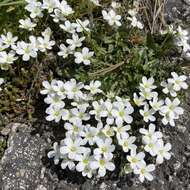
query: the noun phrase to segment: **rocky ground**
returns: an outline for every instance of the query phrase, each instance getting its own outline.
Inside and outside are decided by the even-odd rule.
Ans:
[[[50,149],[51,141],[53,141],[56,136],[57,139],[61,135],[61,131],[56,129],[56,127],[52,130],[53,126],[49,126],[45,123],[36,123],[35,126],[29,126],[24,124],[14,123],[7,126],[1,133],[2,136],[8,136],[8,146],[1,161],[0,168],[0,186],[2,190],[34,190],[79,190],[79,189],[86,190],[97,190],[101,189],[108,190],[166,190],[190,190],[190,119],[190,103],[184,105],[186,112],[175,128],[168,127],[164,128],[165,139],[171,143],[173,147],[172,151],[173,155],[170,161],[167,162],[156,169],[154,182],[141,184],[135,176],[129,175],[118,179],[113,177],[110,179],[105,178],[100,180],[88,180],[79,175],[79,174],[61,170],[59,167],[55,166],[48,160],[46,156],[48,149]],[[189,103],[190,97],[186,99]]]
[[[156,169],[154,181],[141,184],[137,178],[131,174],[121,178],[117,178],[113,176],[109,178],[89,180],[81,176],[77,173],[72,173],[68,171],[63,171],[58,167],[53,165],[46,155],[52,143],[56,139],[61,138],[61,131],[56,128],[56,126],[51,126],[42,119],[38,119],[34,124],[29,124],[11,123],[2,130],[0,134],[0,139],[7,139],[8,144],[5,152],[0,162],[0,189],[5,190],[81,190],[151,190],[190,190],[190,97],[187,93],[187,99],[184,105],[185,113],[175,128],[167,127],[163,129],[166,138],[172,145],[172,158]],[[190,16],[190,0],[168,0],[166,8],[167,13],[166,16],[168,22],[180,22],[188,20]]]

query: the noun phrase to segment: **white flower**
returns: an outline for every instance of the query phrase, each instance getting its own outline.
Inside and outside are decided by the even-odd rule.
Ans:
[[[42,8],[45,9],[49,10],[48,11],[48,13],[52,13],[55,7],[56,9],[58,5],[58,2],[60,1],[56,0],[43,0]]]
[[[174,118],[178,118],[179,115],[182,115],[184,110],[180,107],[178,105],[180,104],[180,100],[177,98],[176,98],[172,101],[168,98],[165,99],[165,104],[160,110],[161,115],[167,114],[170,116],[168,117]]]
[[[186,52],[190,50],[190,46],[188,42],[189,39],[188,34],[189,34],[187,30],[183,30],[180,25],[177,30],[178,34],[177,32],[176,44],[177,46],[182,47],[183,47],[183,51]]]
[[[181,107],[178,106],[180,103],[179,99],[177,98],[174,99],[173,102],[168,98],[166,98],[165,103],[167,105],[165,105],[161,108],[159,113],[164,116],[162,120],[162,123],[165,125],[169,124],[168,123],[172,126],[175,126],[175,124],[174,120],[179,118],[179,115],[182,115],[184,111]]]
[[[152,101],[149,101],[149,103],[153,109],[155,111],[161,110],[159,109],[163,106],[164,102],[163,100],[158,100],[158,96],[154,96]]]
[[[168,94],[169,93],[172,97],[176,97],[177,95],[177,94],[173,87],[173,84],[165,82],[166,81],[162,81],[161,84],[162,87],[164,87],[162,91],[164,94]]]
[[[74,12],[71,6],[69,5],[68,4],[65,0],[63,0],[57,5],[59,12],[60,10],[61,15],[64,15],[65,17],[70,15],[71,14],[75,13]]]
[[[86,47],[85,46],[82,50],[82,52],[76,52],[74,53],[75,59],[75,63],[79,64],[82,63],[85,65],[90,65],[91,62],[90,59],[94,54],[94,52],[88,51],[90,50]]]
[[[15,57],[15,53],[16,52],[12,51],[8,53],[4,51],[0,52],[0,66],[2,70],[8,70],[8,69],[10,65],[10,64],[14,63],[15,60],[17,60],[17,57]]]
[[[88,176],[90,179],[92,176],[92,170],[90,168],[90,163],[92,159],[91,155],[90,157],[90,152],[88,152],[83,154],[79,156],[78,155],[77,161],[79,161],[77,165],[76,164],[76,169],[78,172],[82,172],[83,177],[84,176]],[[87,171],[88,169],[88,173]]]
[[[130,165],[132,169],[139,168],[142,164],[144,161],[145,156],[144,152],[142,152],[136,153],[136,149],[134,149],[130,151],[130,155],[127,155],[127,159],[130,163]]]
[[[62,98],[56,94],[51,94],[53,95],[48,95],[44,100],[45,103],[48,104],[52,104],[50,105],[61,109],[62,108],[66,105],[65,104],[62,100]]]
[[[64,127],[68,132],[66,132],[66,136],[70,136],[72,135],[77,136],[75,137],[82,136],[84,134],[83,131],[84,126],[83,126],[81,121],[80,120],[76,120],[76,121],[71,124],[72,123],[66,123],[65,122]]]
[[[129,102],[126,104],[125,104],[122,102],[114,102],[114,107],[112,111],[112,115],[114,116],[116,120],[116,124],[119,125],[123,123],[124,121],[129,124],[132,123],[133,119],[132,116],[129,115],[132,114],[134,111],[134,109]]]
[[[114,131],[113,127],[108,126],[110,125],[105,125],[103,129],[102,128],[102,132],[106,137],[110,137],[114,136]]]
[[[168,143],[164,145],[164,144],[163,140],[160,139],[157,143],[157,154],[156,163],[159,164],[163,163],[165,157],[166,160],[169,160],[171,158],[171,154],[169,152],[171,149],[171,145],[172,144]]]
[[[74,22],[73,25],[76,29],[77,32],[79,33],[84,31],[88,32],[91,30],[86,26],[88,26],[90,22],[89,21],[88,19],[87,19],[83,21],[82,21],[79,19],[77,19],[75,24]]]
[[[48,81],[44,81],[43,80],[42,85],[45,89],[41,90],[40,93],[44,95],[47,94],[54,94],[55,92],[53,88],[53,86],[57,85],[57,81],[56,80],[52,80],[50,84]]]
[[[96,143],[98,147],[99,148],[95,148],[94,151],[94,155],[103,155],[105,158],[110,160],[110,158],[111,160],[113,156],[112,152],[115,150],[115,146],[112,143],[112,139],[110,138],[106,138],[105,140],[99,139],[96,141]]]
[[[175,121],[173,121],[179,117],[170,117],[169,113],[166,113],[164,114],[160,112],[160,114],[164,116],[162,119],[162,123],[165,125],[169,124],[168,123],[172,126],[174,127],[175,125]]]
[[[92,102],[93,110],[92,109],[89,113],[92,115],[95,115],[95,119],[97,120],[101,120],[101,117],[106,117],[107,115],[107,111],[103,109],[103,105],[102,105],[100,101],[100,103],[96,101],[94,101]]]
[[[72,99],[77,98],[75,99],[82,97],[83,94],[82,94],[81,90],[84,86],[84,84],[80,82],[78,84],[75,79],[71,79],[71,80],[66,82],[64,86],[65,90],[65,94],[67,95],[68,99]]]
[[[128,132],[131,128],[131,126],[129,125],[119,125],[114,127],[113,128],[113,129],[116,133],[117,139],[120,139],[122,135],[127,133],[127,130]]]
[[[56,141],[53,145],[53,150],[49,151],[47,155],[49,159],[50,158],[54,158],[54,163],[56,166],[59,162],[59,161],[62,157],[61,153],[60,152],[60,147]]]
[[[188,78],[184,75],[178,76],[178,74],[174,72],[171,73],[171,74],[173,78],[168,79],[168,82],[172,84],[173,84],[173,89],[176,91],[180,91],[182,89],[187,89],[188,87],[187,83],[185,82],[187,79]]]
[[[47,112],[48,116],[46,116],[46,120],[49,121],[53,121],[54,119],[57,124],[61,119],[62,117],[63,110],[57,107],[51,106],[46,109],[46,114]]]
[[[72,117],[70,111],[66,109],[62,109],[62,120],[65,121],[69,121],[71,118]]]
[[[102,87],[101,86],[101,82],[99,81],[91,81],[89,85],[85,85],[84,88],[89,91],[90,91],[90,93],[94,95],[100,93],[102,93],[102,90],[98,88]]]
[[[66,97],[65,86],[63,85],[65,85],[62,81],[58,80],[55,82],[55,85],[54,83],[51,85],[50,86],[48,82],[47,84],[47,88],[51,88],[49,89],[53,90],[54,93],[57,93],[58,97],[59,95],[61,99],[65,99]],[[50,93],[51,95],[51,92]]]
[[[89,142],[89,145],[94,145],[96,141],[97,136],[99,132],[99,129],[94,127],[89,126],[91,125],[87,125],[84,127],[84,131],[83,129],[84,133],[82,135],[84,139],[88,144]]]
[[[188,35],[190,33],[186,30],[184,30],[180,27],[182,26],[178,26],[177,30],[179,38],[181,39],[185,39],[188,40],[189,39]]]
[[[63,15],[59,9],[54,9],[54,13],[49,15],[52,17],[53,17],[53,21],[56,23],[60,22],[61,21],[66,21],[67,20],[64,14]]]
[[[35,49],[34,44],[26,43],[23,41],[19,42],[18,42],[16,47],[13,48],[15,49],[17,54],[19,55],[23,55],[22,56],[23,61],[29,61],[30,57],[35,58],[37,57],[36,47]]]
[[[68,137],[64,139],[64,144],[65,145],[61,146],[60,151],[62,155],[63,153],[63,155],[67,154],[69,159],[78,159],[79,155],[83,153],[85,153],[90,150],[89,149],[82,146],[83,144],[84,146],[84,141],[79,137],[75,139],[74,140]]]
[[[4,79],[2,78],[0,78],[0,86],[1,86],[4,82]],[[1,90],[2,92],[2,88],[0,87],[0,92]]]
[[[72,23],[68,20],[66,20],[64,24],[60,24],[60,26],[59,24],[60,28],[69,33],[73,34],[77,31],[75,31],[75,27],[74,23]]]
[[[117,9],[121,7],[121,4],[119,2],[113,1],[112,0],[111,6],[113,9]]]
[[[137,106],[141,106],[146,104],[145,99],[144,97],[140,96],[138,97],[136,93],[134,93],[133,96],[133,100],[134,102]]]
[[[131,16],[133,17],[127,17],[127,19],[131,21],[131,25],[134,27],[136,27],[140,29],[143,29],[144,26],[143,25],[140,21],[137,20],[136,16]]]
[[[157,139],[150,139],[152,140],[145,139],[145,145],[144,150],[150,154],[150,155],[154,157],[155,155],[156,157],[157,147]]]
[[[38,50],[38,45],[39,45],[36,37],[34,36],[29,36],[29,40],[31,45],[33,49],[33,50],[37,52]]]
[[[96,161],[92,161],[90,164],[90,167],[94,170],[98,169],[98,175],[101,177],[105,176],[106,172],[106,170],[113,171],[115,170],[115,165],[109,160],[111,159],[101,158],[103,157],[96,155],[98,156],[94,156],[95,160]]]
[[[146,78],[148,77],[143,76],[142,79],[142,83],[140,83],[141,90],[142,89],[143,89],[147,92],[151,91],[157,87],[154,85],[154,81],[153,77],[152,77],[148,79]]]
[[[33,23],[30,18],[25,18],[27,19],[20,19],[19,22],[20,23],[19,27],[25,29],[29,31],[31,31],[36,27],[36,23]]]
[[[87,109],[86,105],[82,105],[78,106],[78,108],[75,108],[71,109],[72,119],[70,120],[74,121],[77,120],[86,121],[90,119],[90,117],[89,113],[86,113]]]
[[[90,0],[93,4],[97,6],[101,6],[99,2],[99,0]]]
[[[45,37],[39,37],[37,38],[39,45],[38,44],[39,49],[41,52],[45,52],[46,50],[50,50],[53,48],[51,47],[55,45],[55,41],[51,40],[50,41],[50,36],[46,35]]]
[[[60,44],[60,52],[59,50],[58,55],[64,58],[68,58],[66,57],[70,56],[68,55],[73,53],[72,50],[70,50],[70,48],[65,46],[64,44]]]
[[[150,181],[154,180],[153,179],[153,177],[150,172],[154,171],[155,169],[155,165],[152,164],[146,165],[145,161],[140,167],[141,168],[135,168],[134,172],[135,174],[139,174],[139,180],[142,182],[144,182],[145,178]]]
[[[6,47],[6,48],[11,47],[14,45],[18,38],[16,35],[15,38],[11,32],[9,32],[5,35],[1,35],[1,39],[4,44]]]
[[[29,2],[25,8],[29,13],[30,11],[30,17],[33,18],[39,17],[43,17],[42,8],[42,3],[35,0],[33,1],[29,1]]]
[[[41,32],[42,36],[45,37],[49,37],[50,38],[52,34],[52,32],[51,28],[47,27],[44,31]]]
[[[127,133],[123,133],[119,139],[118,140],[119,145],[121,145],[123,149],[124,152],[128,152],[129,150],[133,150],[137,148],[137,147],[134,143],[136,139],[136,137],[134,136],[129,136],[129,134]]]
[[[140,93],[139,93],[141,97],[142,97],[147,100],[151,100],[153,97],[158,96],[158,93],[156,92],[147,90],[141,87],[140,88]]]
[[[156,112],[152,109],[149,109],[149,105],[147,104],[145,104],[144,109],[145,110],[141,110],[143,109],[139,110],[140,113],[143,117],[143,119],[145,122],[154,121],[156,120],[155,116],[152,115]]]
[[[141,129],[139,130],[142,135],[143,133],[143,137],[142,140],[143,138],[143,143],[148,144],[146,143],[153,141],[151,140],[156,140],[156,141],[161,138],[163,137],[161,136],[163,136],[161,132],[157,131],[155,131],[156,127],[154,124],[150,123],[149,126],[148,130],[143,128],[139,128]]]
[[[75,50],[77,46],[78,47],[81,47],[82,45],[82,41],[84,41],[85,37],[78,38],[80,37],[76,34],[73,34],[72,37],[72,39],[67,39],[66,41],[68,45],[69,43],[69,47],[71,50]]]
[[[120,23],[121,17],[121,16],[116,14],[116,12],[112,9],[108,12],[104,10],[102,11],[103,19],[107,21],[110,26],[116,25],[117,26],[121,26],[121,21]]]
[[[176,43],[177,46],[182,47],[184,52],[188,52],[190,50],[190,46],[187,39],[181,38],[183,39],[178,40]]]

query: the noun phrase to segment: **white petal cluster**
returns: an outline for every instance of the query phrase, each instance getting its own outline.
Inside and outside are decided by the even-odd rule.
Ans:
[[[83,34],[85,32],[90,32],[89,25],[90,23],[88,19],[83,20],[77,19],[72,23],[66,18],[74,13],[74,11],[70,5],[64,0],[61,1],[57,0],[45,0],[41,1],[35,0],[26,0],[27,4],[25,8],[30,14],[26,19],[19,19],[19,28],[27,30],[31,33],[37,25],[38,18],[44,17],[44,11],[48,12],[55,22],[59,24],[60,28],[67,33],[70,33],[71,35],[66,41],[66,45],[60,43],[60,50],[58,53],[59,56],[66,58],[71,54],[75,57],[74,61],[78,64],[90,65],[94,52],[89,50],[87,47],[82,47],[85,37]],[[36,58],[39,52],[46,52],[52,49],[56,42],[51,39],[52,32],[48,27],[42,34],[41,36],[29,36],[28,41],[19,41],[17,36],[12,36],[14,35],[10,32],[0,35],[0,68],[3,70],[8,70],[11,64],[13,64],[20,56],[23,61],[28,61],[32,58]]]
[[[121,15],[117,15],[115,11],[115,10],[112,9],[107,12],[106,10],[102,10],[103,19],[107,21],[110,26],[116,26],[118,27],[122,25],[120,21],[121,19]]]
[[[55,165],[60,164],[63,169],[75,170],[90,178],[94,175],[105,176],[107,171],[115,171],[114,159],[121,152],[125,155],[126,161],[130,166],[133,173],[138,175],[141,182],[146,179],[150,181],[153,180],[152,172],[155,170],[155,164],[146,164],[146,160],[147,155],[152,157],[156,164],[160,164],[171,158],[171,144],[163,142],[163,134],[156,129],[155,121],[161,116],[161,120],[164,125],[168,125],[175,126],[175,120],[183,114],[183,110],[180,106],[180,100],[176,97],[180,91],[188,88],[186,75],[179,76],[176,72],[171,72],[172,77],[161,83],[159,87],[154,84],[154,78],[142,77],[142,81],[139,86],[139,93],[135,92],[133,96],[133,101],[129,98],[116,97],[112,94],[106,97],[101,89],[101,81],[92,81],[87,85],[74,79],[64,82],[60,80],[44,81],[41,94],[46,95],[44,102],[49,106],[46,110],[46,120],[58,123],[63,123],[63,127],[65,131],[65,137],[60,143],[56,142],[53,145],[52,150],[48,153],[48,157],[53,159]],[[53,21],[59,25],[60,30],[64,32],[65,42],[60,42],[58,55],[65,59],[71,56],[76,64],[90,65],[93,60],[94,52],[87,47],[90,34],[93,24],[86,18],[75,18],[71,15],[75,12],[66,0],[26,0],[27,4],[25,8],[29,13],[28,17],[19,20],[19,28],[32,32],[37,25],[38,19],[48,14]],[[53,48],[56,43],[52,38],[52,32],[50,28],[47,28],[38,36],[29,35],[28,40],[20,40],[10,32],[0,35],[0,68],[5,71],[19,58],[26,62],[32,58],[36,58],[40,52],[45,53]],[[111,26],[116,27],[120,27],[122,18],[119,14],[120,3],[113,1],[110,8],[102,10],[103,19]],[[190,49],[188,32],[179,27],[176,33],[171,26],[170,32],[177,35],[176,42],[177,46],[182,47],[185,54],[188,54]],[[130,16],[126,18],[131,22],[131,26],[141,29],[143,29],[143,24],[137,18],[137,9],[132,9],[127,12]],[[143,118],[144,128],[140,128],[140,138],[133,130],[133,124],[137,121],[133,114],[138,114],[141,122]],[[101,7],[99,0],[89,0],[95,5]],[[0,85],[4,84],[4,79],[0,78]],[[164,96],[158,96],[162,90]]]
[[[188,58],[190,57],[190,44],[189,31],[186,29],[184,29],[180,26],[179,26],[176,28],[175,29],[173,25],[169,25],[166,30],[162,30],[159,32],[163,35],[171,34],[175,36],[174,41],[176,46],[181,47],[182,51],[182,56]]]
[[[144,146],[144,150],[150,154],[151,156],[156,157],[156,163],[158,164],[162,164],[164,160],[164,158],[167,160],[169,160],[171,156],[172,155],[168,152],[171,150],[171,144],[169,143],[168,142],[165,146],[163,139],[162,140],[163,135],[160,131],[156,131],[156,127],[153,123],[149,124],[149,128],[148,129],[142,128],[139,130],[142,135],[143,135],[142,139]]]
[[[93,23],[90,23],[89,19],[77,18],[76,19],[72,16],[75,11],[73,9],[66,0],[26,0],[26,4],[25,8],[29,13],[28,17],[19,20],[19,28],[32,32],[37,26],[39,19],[48,14],[47,18],[51,17],[53,21],[59,25],[59,26],[65,33],[66,38],[65,43],[61,42],[59,46],[60,48],[58,55],[64,59],[68,58],[72,55],[74,59],[72,60],[77,64],[90,65],[93,59],[95,53],[88,48],[85,43],[86,34],[89,38],[90,26],[92,29]],[[21,56],[23,61],[28,61],[32,58],[36,58],[39,52],[45,52],[48,50],[52,50],[52,47],[57,43],[50,39],[51,35],[47,33],[41,36],[29,36],[28,41],[18,41],[18,38],[13,36],[9,31],[6,35],[1,35],[0,40],[0,53],[3,52],[1,56],[0,68],[3,70],[8,70],[11,64],[15,61]],[[110,9],[106,10],[102,10],[103,19],[107,21],[109,25],[118,27],[121,26],[121,15],[117,14],[121,6],[119,2],[113,1],[110,6]],[[97,6],[101,6],[99,0],[90,0],[93,4]]]
[[[136,9],[131,9],[128,11],[129,17],[126,18],[130,21],[131,21],[131,26],[136,28],[143,29],[144,27],[144,25],[138,20],[136,14],[137,16],[137,12],[138,13]]]
[[[23,61],[28,61],[32,58],[36,58],[38,54],[39,50],[41,52],[46,52],[47,50],[51,50],[54,45],[55,45],[55,41],[50,40],[51,35],[50,28],[47,28],[43,33],[42,31],[42,36],[38,37],[33,36],[29,36],[29,38],[28,42],[22,41],[18,41],[17,42],[18,38],[13,36],[14,35],[10,32],[9,32],[5,35],[1,35],[0,40],[1,51],[0,52],[0,68],[3,70],[8,70],[11,64],[12,64],[20,57],[21,57]]]
[[[20,19],[19,22],[20,23],[19,27],[23,29],[25,29],[29,31],[35,30],[33,29],[35,28],[37,24],[32,22],[30,18],[25,18],[27,19]]]
[[[102,93],[100,81],[91,81],[89,85],[85,85],[81,82],[77,83],[75,79],[71,79],[70,81],[64,82],[58,80],[54,80],[50,83],[46,81],[42,82],[45,89],[41,91],[41,93],[48,96],[44,100],[49,106],[46,110],[47,115],[46,120],[51,121],[60,122],[61,120],[65,122],[64,127],[66,131],[66,135],[65,139],[61,141],[60,145],[54,144],[53,150],[48,153],[49,158],[54,158],[54,163],[58,165],[58,156],[60,160],[62,160],[61,166],[64,170],[67,166],[70,169],[75,169],[80,172],[85,176],[92,177],[92,175],[97,174],[102,177],[106,174],[106,171],[112,171],[116,168],[113,162],[115,147],[113,143],[113,137],[117,136],[119,143],[127,153],[126,141],[135,138],[133,137],[129,137],[127,131],[131,128],[129,124],[132,123],[133,119],[131,115],[134,110],[128,100],[117,97],[116,101],[113,102],[109,99],[105,100],[101,99],[94,102],[94,96]],[[95,120],[95,124],[93,126],[91,120]],[[129,144],[129,148],[133,148],[133,146]],[[67,103],[69,99],[70,104]]]
[[[75,59],[74,60],[75,63],[80,64],[89,65],[91,64],[91,60],[94,54],[94,52],[89,50],[90,49],[86,47],[82,47],[85,39],[84,33],[87,32],[87,33],[91,31],[90,30],[88,27],[90,23],[88,19],[83,20],[78,19],[74,22],[69,21],[66,17],[67,16],[74,13],[72,10],[72,8],[67,4],[67,14],[63,15],[66,18],[59,20],[55,20],[55,18],[60,18],[60,16],[56,17],[54,17],[54,21],[58,23],[59,23],[59,27],[67,34],[70,34],[70,36],[67,40],[66,38],[66,44],[60,44],[60,50],[57,54],[65,59],[68,58],[69,55],[74,55]],[[55,13],[57,12],[55,8]]]
[[[40,93],[48,96],[44,100],[49,106],[46,111],[47,115],[46,119],[49,121],[62,122],[65,130],[65,138],[59,143],[54,144],[53,150],[48,153],[48,157],[54,159],[55,164],[61,163],[62,170],[68,167],[71,171],[75,169],[79,172],[82,172],[82,175],[91,178],[94,174],[102,177],[106,175],[106,171],[115,171],[114,157],[120,150],[126,155],[126,159],[133,173],[139,176],[139,180],[142,182],[146,179],[150,181],[153,180],[152,172],[155,170],[155,164],[146,164],[146,155],[153,158],[156,164],[162,164],[165,160],[169,160],[171,156],[171,143],[164,144],[163,135],[160,131],[156,129],[156,125],[152,123],[157,120],[155,113],[159,113],[163,117],[162,121],[164,125],[169,124],[174,126],[174,119],[178,119],[184,110],[179,105],[179,99],[170,100],[167,96],[165,99],[160,99],[156,91],[157,87],[154,83],[154,79],[143,77],[139,89],[139,95],[134,92],[134,101],[145,123],[144,128],[140,128],[138,136],[132,129],[134,109],[129,98],[113,97],[109,99],[104,94],[102,90],[100,89],[101,85],[100,81],[91,81],[90,84],[86,85],[73,79],[65,82],[58,80],[52,80],[51,83],[44,81],[43,84],[44,88]],[[186,85],[185,80],[181,80],[177,81],[173,79],[167,80],[174,84],[176,90],[186,89]],[[146,129],[146,123],[148,123],[148,129]],[[183,79],[180,75],[178,78]],[[102,96],[105,98],[97,98]],[[140,140],[142,142],[139,147]]]
[[[170,124],[168,125],[175,126],[175,120],[180,118],[178,117],[183,114],[183,109],[179,106],[180,104],[180,100],[176,97],[178,92],[179,92],[183,89],[187,89],[188,87],[187,82],[186,84],[187,77],[184,75],[178,76],[178,74],[174,72],[171,73],[171,74],[173,78],[169,78],[168,77],[167,82],[163,81],[160,86],[165,88],[162,89],[162,90],[164,94],[168,94],[172,97],[165,97],[165,99],[159,98],[158,92],[154,91],[157,87],[158,86],[154,85],[154,80],[152,77],[148,79],[145,77],[142,78],[142,83],[140,83],[139,91],[140,89],[139,95],[135,92],[133,98],[134,102],[139,108],[140,115],[142,116],[144,121],[147,123],[156,121],[156,116],[157,112],[161,117],[162,115],[162,123],[165,125]],[[172,100],[173,96],[174,97],[176,98]]]
[[[177,29],[176,44],[178,46],[183,48],[183,50],[184,54],[189,55],[190,51],[189,36],[189,32],[187,30],[183,30],[180,25]]]

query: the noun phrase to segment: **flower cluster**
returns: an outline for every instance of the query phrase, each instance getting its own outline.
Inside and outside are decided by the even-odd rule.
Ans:
[[[175,30],[173,25],[169,25],[167,30],[161,31],[162,32],[160,33],[164,35],[169,33],[174,35],[175,37],[175,42],[176,46],[180,47],[182,48],[182,52],[185,57],[190,57],[190,49],[189,38],[189,34],[188,30],[183,30],[181,26],[177,26],[179,27]]]
[[[77,18],[73,20],[75,11],[73,9],[66,0],[45,0],[41,1],[35,0],[26,0],[27,4],[25,7],[29,14],[25,19],[19,19],[19,28],[26,30],[29,32],[33,31],[37,25],[40,18],[47,14],[52,18],[54,22],[58,24],[61,30],[66,33],[65,36],[66,38],[64,43],[59,44],[60,51],[59,49],[58,55],[65,59],[72,55],[73,55],[75,64],[79,64],[90,65],[92,59],[95,53],[87,47],[85,43],[86,36],[90,32],[93,25],[90,21],[86,18],[82,20]],[[38,37],[30,35],[27,42],[22,40],[18,42],[18,37],[9,32],[6,34],[2,34],[0,38],[0,68],[3,70],[8,70],[11,64],[12,64],[21,56],[23,61],[29,61],[31,57],[36,59],[38,52],[45,52],[52,49],[56,42],[50,39],[52,32],[49,28],[42,32],[42,36]],[[113,1],[109,9],[103,9],[102,11],[103,19],[111,26],[117,27],[121,26],[121,15],[117,14],[117,10],[121,7],[120,3]],[[130,17],[128,17],[133,27],[143,28],[143,26],[136,18],[137,11],[129,11]],[[89,0],[96,6],[101,6],[99,0]]]
[[[139,89],[140,89],[139,96],[135,92],[133,101],[129,98],[122,98],[117,96],[113,98],[104,97],[100,81],[91,81],[88,86],[80,82],[78,84],[74,78],[65,82],[58,80],[52,80],[51,83],[44,81],[43,83],[44,89],[41,93],[48,96],[44,100],[49,106],[46,111],[47,115],[46,120],[58,122],[63,121],[63,126],[66,131],[64,139],[60,143],[54,142],[53,149],[48,154],[48,158],[53,158],[55,164],[59,164],[60,160],[62,169],[68,168],[72,170],[76,169],[78,172],[82,172],[82,175],[90,178],[94,175],[101,177],[105,176],[107,171],[114,171],[115,167],[114,161],[117,155],[121,153],[121,149],[125,156],[126,162],[130,167],[132,172],[138,175],[141,182],[145,179],[149,180],[153,180],[152,171],[155,171],[155,164],[151,164],[146,162],[148,156],[155,160],[156,165],[163,163],[164,159],[169,160],[171,156],[170,152],[171,148],[171,143],[164,143],[163,134],[155,128],[157,128],[153,122],[157,119],[154,115],[157,111],[163,117],[162,121],[165,125],[167,120],[173,126],[173,120],[178,118],[183,109],[176,104],[177,98],[172,101],[167,97],[163,100],[158,98],[158,94],[155,90],[154,79],[143,77]],[[133,115],[137,114],[134,110],[133,104],[137,105],[141,116],[143,116],[144,123],[144,127],[139,129],[134,136],[133,124]],[[105,98],[99,99],[100,95]],[[145,128],[148,122],[148,129]],[[140,147],[138,142],[141,142]],[[172,79],[167,80],[171,82]]]
[[[18,39],[16,36],[15,38],[11,32],[9,32],[5,35],[1,35],[0,42],[0,50],[1,48],[0,55],[0,68],[3,70],[8,70],[11,64],[12,64],[17,60],[19,56],[23,58],[21,59],[24,61],[29,61],[31,57],[32,58],[36,58],[37,56],[38,51],[42,52],[46,52],[47,50],[51,50],[53,45],[55,45],[55,41],[51,41],[50,39],[51,35],[51,31],[50,28],[47,28],[46,30],[42,32],[42,36],[38,37],[32,36],[32,34],[29,38],[29,42],[21,41],[17,41]]]
[[[139,111],[145,122],[153,122],[156,120],[156,116],[154,116],[158,113],[162,118],[162,123],[165,125],[170,124],[171,126],[175,126],[175,120],[179,118],[179,116],[183,114],[183,109],[179,106],[180,102],[180,101],[176,96],[178,92],[182,89],[187,89],[188,87],[187,83],[185,82],[187,78],[185,75],[178,76],[177,73],[173,72],[171,74],[173,78],[170,78],[165,81],[161,82],[162,90],[164,94],[168,94],[172,96],[170,97],[175,97],[173,100],[169,97],[165,97],[164,99],[160,98],[159,98],[158,94],[159,93],[154,90],[158,87],[154,84],[154,80],[152,77],[148,79],[145,77],[142,78],[142,83],[140,83],[139,91],[139,96],[135,93],[134,92],[134,97],[133,99],[135,103],[140,109]],[[143,106],[143,109],[140,108]]]
[[[128,14],[127,21],[128,19],[131,23],[131,26],[135,28],[141,29],[141,31],[144,27],[144,24],[143,26],[142,22],[139,21],[138,17],[138,13],[140,9],[140,6],[139,1],[133,1],[133,7],[130,7],[132,8],[128,10]]]
[[[189,32],[187,30],[183,30],[181,27],[180,25],[177,29],[176,35],[177,33],[176,41],[176,45],[183,48],[183,53],[187,56],[189,57],[190,53],[190,49],[189,38]]]

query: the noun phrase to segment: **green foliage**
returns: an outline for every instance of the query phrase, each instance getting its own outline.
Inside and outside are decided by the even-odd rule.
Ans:
[[[14,116],[29,117],[31,119],[37,103],[42,81],[47,79],[58,78],[62,80],[67,80],[71,78],[75,78],[79,81],[88,82],[97,79],[102,81],[104,91],[108,93],[111,92],[123,96],[132,95],[139,83],[143,75],[155,77],[157,83],[168,77],[171,71],[181,71],[181,67],[175,67],[176,63],[171,63],[170,58],[170,54],[174,48],[172,35],[161,36],[158,34],[147,34],[134,28],[129,28],[130,22],[126,18],[128,8],[131,7],[132,1],[125,1],[122,5],[120,11],[123,16],[122,25],[119,29],[115,29],[102,20],[101,8],[95,6],[87,0],[70,0],[69,2],[75,11],[74,15],[68,19],[74,22],[78,18],[82,19],[87,18],[93,23],[91,33],[83,32],[86,37],[84,46],[88,47],[95,52],[95,56],[90,66],[76,65],[72,55],[67,60],[57,56],[58,44],[63,43],[71,35],[67,34],[63,35],[63,31],[59,28],[58,24],[55,24],[49,16],[45,15],[43,19],[39,19],[37,28],[32,34],[38,36],[46,27],[50,27],[54,32],[53,37],[57,43],[52,53],[44,56],[38,56],[38,59],[30,61],[30,63],[26,63],[19,61],[8,71],[0,71],[0,76],[6,79],[5,89],[0,99],[0,110],[3,114],[7,113]],[[16,1],[6,0],[0,3],[0,25],[1,23],[0,34],[5,30],[10,31],[20,39],[24,40],[28,40],[28,33],[18,28],[18,20],[27,16],[24,7],[24,1]],[[102,0],[103,7],[107,7],[112,0]]]

